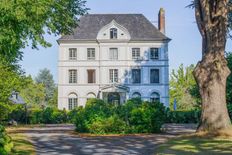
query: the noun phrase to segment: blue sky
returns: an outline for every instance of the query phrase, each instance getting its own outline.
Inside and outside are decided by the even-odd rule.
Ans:
[[[186,65],[195,64],[201,59],[201,37],[196,26],[194,14],[194,10],[186,7],[190,2],[191,0],[137,0],[87,0],[87,6],[91,9],[88,13],[142,13],[151,21],[156,23],[153,24],[157,24],[158,17],[158,12],[161,7],[165,8],[166,14],[166,35],[172,40],[169,45],[170,70],[175,69],[182,63],[186,66]],[[40,47],[39,50],[33,50],[30,48],[23,49],[24,55],[23,61],[20,63],[27,74],[34,76],[36,76],[39,70],[45,68],[50,69],[53,75],[56,82],[57,82],[57,73],[58,45],[56,41],[59,37],[47,35],[45,37],[53,46],[49,48],[44,48]],[[232,41],[230,40],[227,44],[227,50],[232,52]]]

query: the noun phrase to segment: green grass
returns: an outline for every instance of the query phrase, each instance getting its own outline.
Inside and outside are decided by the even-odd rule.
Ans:
[[[194,135],[190,135],[192,136],[186,136],[173,139],[170,140],[164,144],[160,145],[157,149],[156,147],[155,154],[160,155],[164,154],[175,155],[190,155],[194,154],[201,155],[216,155],[220,154],[231,155],[232,153],[232,139],[228,138],[221,138],[205,137]]]
[[[17,155],[35,155],[35,149],[31,142],[28,139],[24,134],[14,133],[8,135],[12,136],[11,137],[14,145],[13,149],[12,154]]]

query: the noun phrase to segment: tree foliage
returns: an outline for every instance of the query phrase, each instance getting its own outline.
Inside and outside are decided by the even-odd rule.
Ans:
[[[171,73],[170,88],[170,108],[173,109],[173,103],[176,98],[177,104],[177,109],[180,110],[189,110],[199,107],[200,100],[199,97],[199,93],[196,82],[193,75],[193,71],[195,66],[193,65],[187,66],[189,67],[184,68],[183,64],[181,64],[176,72],[174,69]]]
[[[44,103],[45,97],[45,88],[43,84],[38,84],[33,80],[31,76],[27,76],[29,77],[24,78],[25,87],[24,87],[19,91],[21,96],[22,96],[25,102],[29,105],[34,107],[35,106],[40,106]]]
[[[20,50],[26,46],[28,46],[30,40],[32,48],[37,48],[39,44],[46,48],[52,45],[44,39],[44,35],[45,33],[58,35],[63,34],[67,34],[72,33],[73,28],[77,26],[78,22],[78,16],[85,14],[88,9],[86,8],[84,0],[35,0],[37,1],[29,0],[0,0],[0,29],[1,27],[0,36],[0,57],[10,62],[16,62],[21,59],[23,54]]]
[[[227,102],[228,104],[232,104],[232,75],[231,73],[227,80],[227,92],[226,90],[227,94],[226,92],[227,96]],[[227,58],[228,66],[230,69],[231,71],[232,69],[232,53],[227,53],[226,58]]]
[[[53,76],[47,68],[43,68],[45,69],[40,70],[38,74],[35,78],[36,83],[38,84],[42,84],[45,88],[44,92],[45,94],[45,102],[48,102],[53,96],[55,89],[55,84],[53,78]]]
[[[58,106],[58,87],[55,87],[54,92],[52,97],[48,102],[48,106],[50,107],[57,108]]]

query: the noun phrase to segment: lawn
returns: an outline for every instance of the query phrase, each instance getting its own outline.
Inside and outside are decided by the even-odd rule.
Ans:
[[[194,154],[201,155],[216,155],[220,154],[231,155],[232,153],[232,138],[221,138],[219,137],[217,138],[194,135],[189,135],[191,136],[185,136],[169,140],[169,141],[164,144],[160,145],[156,150],[155,154],[159,155],[163,154],[176,155],[190,155]]]
[[[9,135],[11,136],[14,146],[12,153],[12,154],[17,155],[35,155],[35,149],[31,142],[30,142],[26,136],[26,135],[19,133],[10,133]]]

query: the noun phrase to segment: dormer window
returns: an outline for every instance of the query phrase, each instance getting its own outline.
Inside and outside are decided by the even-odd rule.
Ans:
[[[115,28],[111,28],[110,31],[110,39],[117,39],[117,29]]]

